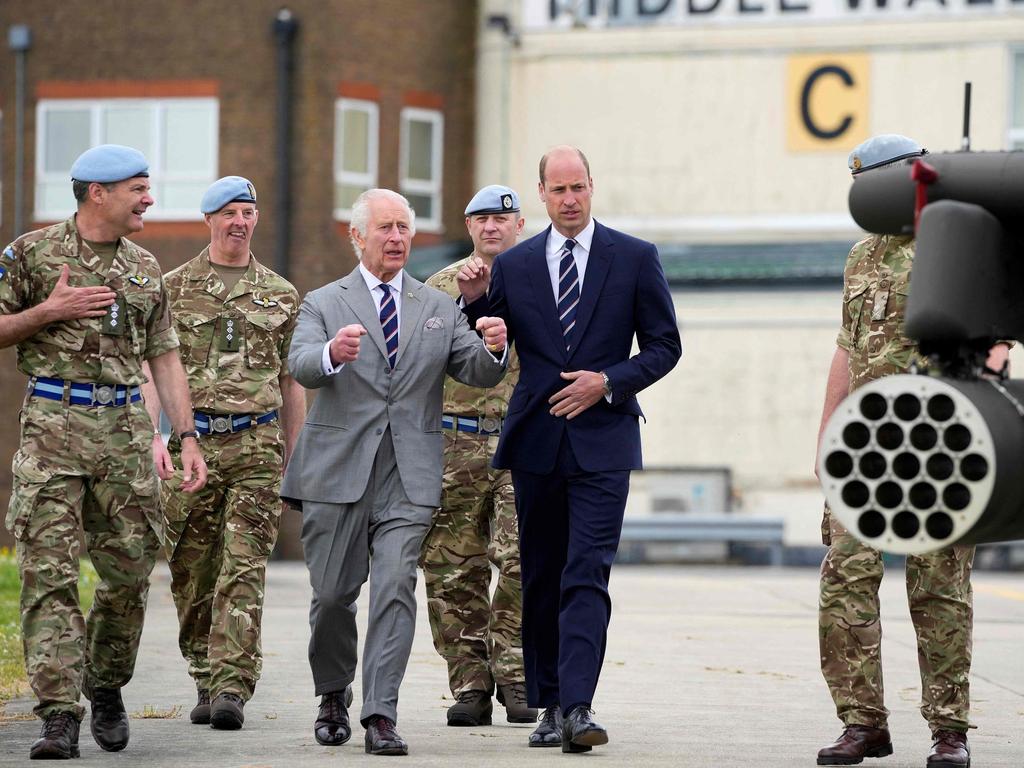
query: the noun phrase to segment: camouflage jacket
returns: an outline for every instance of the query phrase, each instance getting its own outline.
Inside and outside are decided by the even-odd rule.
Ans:
[[[194,409],[224,414],[263,413],[280,407],[283,402],[278,377],[287,373],[287,356],[298,313],[299,299],[297,291],[290,283],[259,263],[250,253],[249,268],[230,292],[211,265],[208,246],[198,256],[164,276],[171,303]]]
[[[24,235],[0,252],[0,313],[15,314],[42,303],[52,292],[64,264],[69,265],[69,285],[76,287],[107,285],[116,292],[124,308],[122,331],[118,334],[102,333],[105,317],[69,320],[52,323],[17,345],[19,370],[30,376],[54,377],[73,381],[115,384],[141,384],[144,380],[142,362],[175,349],[178,342],[171,320],[170,307],[158,263],[151,254],[125,238],[120,238],[116,254],[109,271],[105,271],[99,257],[82,241],[73,216],[65,221]]]
[[[906,372],[913,363],[924,364],[919,357],[916,343],[904,336],[904,323],[911,268],[915,250],[914,236],[872,235],[854,245],[849,255],[844,272],[842,326],[837,339],[837,345],[849,352],[850,391],[882,376]]]
[[[519,377],[519,360],[514,349],[510,350],[506,375],[498,385],[486,389],[468,386],[449,377],[445,378],[443,412],[468,417],[495,418],[504,418],[508,402]],[[468,261],[469,256],[437,272],[427,280],[425,284],[438,288],[457,300],[461,296],[457,284],[457,272]]]

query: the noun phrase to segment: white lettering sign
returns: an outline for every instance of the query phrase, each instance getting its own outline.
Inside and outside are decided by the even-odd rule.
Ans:
[[[778,22],[823,21],[856,21],[866,19],[886,19],[899,20],[978,17],[1024,17],[1024,0],[523,0],[523,25],[527,30],[575,26],[606,27],[656,25],[681,26],[717,23],[772,21]]]

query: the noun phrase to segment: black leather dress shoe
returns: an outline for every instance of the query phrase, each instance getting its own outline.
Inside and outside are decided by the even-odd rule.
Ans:
[[[556,747],[561,744],[562,736],[562,718],[559,705],[555,704],[544,709],[541,715],[538,727],[529,735],[529,747]]]
[[[129,739],[129,721],[119,689],[113,688],[93,688],[91,695],[91,707],[90,730],[97,744],[105,751],[121,751],[127,746]]]
[[[365,745],[366,753],[376,755],[408,755],[408,747],[406,743],[398,734],[395,727],[395,723],[388,718],[377,715],[372,715],[366,724]]]
[[[588,706],[580,705],[575,707],[564,716],[562,724],[562,751],[570,753],[587,752],[593,747],[608,743],[608,736],[605,728],[592,719],[593,712]]]
[[[823,748],[818,752],[817,765],[851,765],[860,764],[865,757],[876,758],[891,755],[893,751],[890,734],[887,729],[860,725],[849,725],[835,742]]]
[[[351,727],[347,707],[352,703],[352,696],[351,687],[347,687],[344,692],[333,692],[322,695],[318,716],[314,724],[314,733],[316,741],[321,745],[330,746],[338,746],[347,742],[351,736]]]

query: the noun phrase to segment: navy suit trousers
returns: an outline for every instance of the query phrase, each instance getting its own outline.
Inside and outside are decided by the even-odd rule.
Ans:
[[[563,433],[554,470],[549,475],[512,470],[519,528],[523,595],[522,629],[528,705],[545,708],[559,703],[564,713],[577,704],[591,705],[604,657],[611,604],[608,589],[610,570],[618,545],[629,484],[629,470],[596,472],[586,472],[579,466],[567,436]]]

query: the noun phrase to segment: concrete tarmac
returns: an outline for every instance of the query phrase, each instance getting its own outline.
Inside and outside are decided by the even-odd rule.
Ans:
[[[530,726],[505,724],[503,710],[495,704],[495,725],[477,728],[446,728],[445,711],[451,702],[443,663],[432,648],[421,578],[416,638],[399,705],[399,731],[410,744],[410,756],[396,761],[411,766],[522,767],[596,760],[602,766],[786,767],[815,765],[816,751],[842,731],[819,671],[816,627],[817,573],[812,569],[617,566],[612,575],[613,613],[605,665],[594,706],[597,720],[609,728],[610,744],[583,755],[563,755],[559,749],[526,748]],[[270,566],[264,624],[265,669],[241,731],[223,732],[189,724],[188,715],[196,697],[176,645],[177,625],[165,565],[157,567],[136,675],[123,693],[131,717],[131,743],[122,753],[103,753],[91,739],[87,713],[81,736],[82,765],[166,767],[238,766],[279,768],[378,764],[382,759],[364,754],[363,729],[356,724],[351,742],[337,749],[318,746],[311,733],[317,707],[307,660],[309,586],[303,565],[277,562]],[[972,688],[974,730],[970,733],[974,768],[1020,768],[1024,763],[1024,575],[979,573],[974,578],[976,618]],[[874,768],[923,768],[931,740],[918,710],[920,691],[914,636],[907,609],[901,569],[892,568],[883,585],[884,666],[895,754],[866,764]],[[24,765],[39,721],[16,719],[34,703],[26,698],[10,704],[0,728],[0,765]]]

